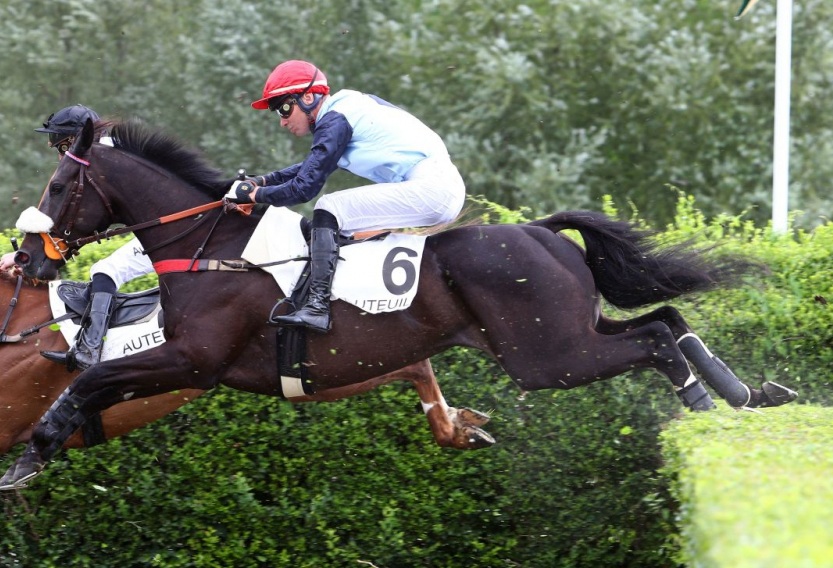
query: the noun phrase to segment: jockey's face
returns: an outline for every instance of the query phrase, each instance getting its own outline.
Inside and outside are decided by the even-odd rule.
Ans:
[[[297,104],[293,104],[287,118],[279,114],[281,127],[285,128],[296,136],[301,137],[310,134],[310,116],[305,113]],[[302,96],[302,101],[306,104],[311,104],[314,100],[314,95],[307,93]],[[313,118],[317,115],[317,108],[310,113]]]
[[[64,135],[49,133],[48,144],[51,147],[56,149],[62,158],[71,145],[75,137],[70,136],[68,137]]]

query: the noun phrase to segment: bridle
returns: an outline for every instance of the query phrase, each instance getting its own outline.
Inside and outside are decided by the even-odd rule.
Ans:
[[[113,217],[113,209],[111,203],[98,184],[92,179],[87,170],[90,165],[89,161],[79,157],[67,150],[63,155],[80,164],[78,177],[61,207],[53,226],[60,226],[63,219],[68,218],[66,225],[63,231],[64,237],[69,236],[72,232],[83,195],[86,183],[93,187],[101,199],[110,216]],[[62,259],[66,262],[68,256],[72,257],[83,244],[79,243],[81,239],[67,242],[65,238],[56,237],[51,229],[48,233],[39,233],[44,241],[44,250],[47,256],[54,260]]]
[[[78,177],[65,199],[57,216],[57,221],[53,221],[53,227],[60,227],[62,219],[67,218],[66,226],[62,231],[64,238],[56,236],[53,230],[39,233],[44,242],[44,251],[47,257],[54,260],[62,259],[66,261],[77,253],[80,248],[87,244],[120,235],[168,223],[192,216],[223,206],[224,202],[220,200],[212,202],[148,221],[128,226],[111,229],[88,236],[69,241],[65,238],[71,234],[86,184],[94,188],[112,219],[114,215],[114,210],[110,201],[105,193],[88,172],[91,162],[68,151],[64,155],[80,165]],[[195,228],[191,229],[164,244],[168,244]]]

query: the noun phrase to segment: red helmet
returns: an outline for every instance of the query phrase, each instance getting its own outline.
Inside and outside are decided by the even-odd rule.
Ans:
[[[263,89],[263,97],[251,103],[252,108],[261,110],[268,109],[268,100],[272,98],[290,94],[302,93],[309,93],[325,95],[329,93],[329,89],[326,76],[314,65],[308,62],[299,60],[291,60],[279,64],[272,72],[267,79]]]

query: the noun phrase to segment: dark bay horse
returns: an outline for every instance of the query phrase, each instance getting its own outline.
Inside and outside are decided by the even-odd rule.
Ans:
[[[43,350],[66,350],[67,346],[62,334],[44,327],[52,320],[47,285],[12,275],[9,271],[0,271],[0,401],[0,455],[7,453],[15,444],[29,442],[34,425],[78,374],[43,358],[39,352]],[[294,398],[292,402],[332,401],[359,394],[394,381],[408,381],[414,384],[438,446],[462,449],[475,449],[491,445],[495,441],[480,427],[488,421],[488,416],[472,409],[451,407],[446,404],[429,361],[424,360],[397,371],[340,389],[323,390],[314,395]],[[205,391],[196,389],[185,389],[174,392],[159,394],[146,399],[135,399],[119,403],[90,418],[65,441],[63,448],[89,447],[133,431],[165,416],[201,395]]]
[[[455,346],[474,347],[495,358],[521,390],[567,389],[618,376],[632,369],[655,369],[667,377],[684,405],[696,411],[713,408],[712,398],[689,367],[689,359],[702,377],[733,406],[771,406],[792,400],[796,393],[770,382],[755,390],[741,382],[706,347],[675,309],[667,306],[623,322],[602,315],[601,298],[620,308],[632,309],[732,284],[755,265],[741,259],[707,256],[685,246],[660,249],[645,231],[594,212],[563,212],[530,224],[457,227],[426,238],[416,298],[408,309],[371,315],[339,300],[332,305],[334,326],[328,334],[308,334],[305,364],[318,391],[350,387],[390,369],[399,369]],[[94,144],[94,125],[88,122],[50,179],[38,208],[22,215],[17,227],[27,233],[16,259],[27,276],[52,279],[67,257],[118,222],[135,233],[154,262],[185,259],[238,260],[257,223],[252,217],[228,212],[220,199],[233,181],[208,165],[201,156],[165,134],[128,122],[108,125],[116,147]],[[25,451],[0,480],[0,489],[17,489],[39,473],[63,443],[88,417],[119,402],[187,388],[208,390],[220,384],[253,393],[279,395],[273,329],[265,321],[280,291],[271,276],[260,270],[235,273],[214,271],[160,273],[166,342],[157,348],[97,365],[80,374],[40,420]],[[558,232],[576,229],[584,240],[584,249]]]

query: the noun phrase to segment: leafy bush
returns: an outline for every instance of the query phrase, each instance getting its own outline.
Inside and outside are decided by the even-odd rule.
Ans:
[[[355,399],[329,404],[291,406],[273,399],[220,389],[142,431],[91,450],[66,452],[24,493],[3,496],[7,519],[0,543],[0,566],[13,566],[12,558],[27,566],[311,566],[355,566],[360,559],[378,566],[535,566],[665,565],[675,550],[665,542],[673,519],[663,481],[657,475],[656,437],[669,412],[677,408],[664,379],[622,380],[573,392],[519,394],[497,368],[468,352],[454,351],[435,362],[444,391],[450,402],[495,411],[489,429],[498,439],[496,447],[471,453],[435,447],[411,387],[393,384]]]

